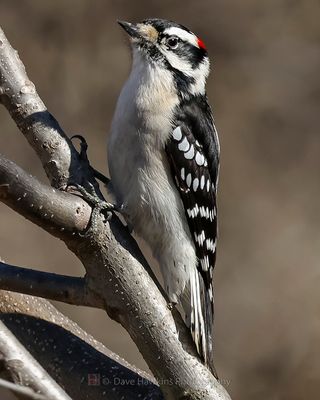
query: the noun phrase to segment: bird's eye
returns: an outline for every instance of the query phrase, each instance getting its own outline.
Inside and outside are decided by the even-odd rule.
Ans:
[[[167,41],[167,43],[170,48],[174,49],[178,47],[179,39],[176,37],[169,37]]]

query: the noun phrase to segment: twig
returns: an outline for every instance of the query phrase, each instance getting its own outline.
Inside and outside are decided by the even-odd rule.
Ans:
[[[156,400],[164,400],[161,392],[153,377],[131,365],[108,349],[83,330],[75,323],[62,314],[49,302],[41,298],[0,290],[0,318],[10,331],[17,337],[19,341],[46,370],[60,386],[67,389],[70,396],[77,400],[96,400],[102,398],[110,400],[139,400],[143,399]],[[12,365],[12,372],[15,367],[20,365]]]
[[[87,290],[85,278],[80,278],[33,270],[31,269],[13,266],[0,261],[0,289],[8,290],[16,292],[23,293],[67,303],[69,304],[87,306],[99,308],[103,308],[103,303],[91,293]]]
[[[7,370],[11,373],[13,381],[23,386],[29,386],[35,391],[42,394],[51,400],[72,400],[53,379],[48,374],[31,356],[12,334],[6,326],[0,320],[0,351]]]
[[[47,398],[42,395],[35,392],[30,388],[16,384],[0,378],[0,387],[10,390],[15,393],[24,397],[22,398],[27,398],[33,400],[47,400]]]

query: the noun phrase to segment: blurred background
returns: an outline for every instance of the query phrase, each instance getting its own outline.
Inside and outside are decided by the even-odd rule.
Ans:
[[[215,320],[216,366],[220,377],[234,399],[305,399],[317,396],[320,390],[320,279],[319,260],[320,256],[319,161],[320,139],[318,124],[320,96],[320,30],[319,26],[320,10],[318,0],[270,0],[266,2],[250,0],[147,1],[57,0],[53,2],[37,0],[0,0],[0,23],[12,44],[18,51],[43,100],[69,135],[81,132],[88,140],[90,161],[99,170],[107,173],[106,139],[117,97],[130,69],[130,52],[125,35],[116,23],[117,19],[136,21],[149,17],[162,17],[182,23],[198,34],[206,42],[212,61],[212,69],[207,88],[220,136],[222,155],[219,196],[220,238],[215,280],[216,316]],[[67,274],[83,275],[83,267],[63,244],[0,203],[0,256],[9,263]],[[56,306],[114,351],[143,369],[147,367],[127,333],[101,311],[58,304]],[[4,109],[0,107],[1,152],[31,173],[46,182],[40,163]]]

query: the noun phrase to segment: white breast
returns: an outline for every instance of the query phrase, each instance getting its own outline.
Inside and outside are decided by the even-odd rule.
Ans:
[[[173,181],[165,152],[165,144],[172,132],[172,126],[171,121],[174,109],[178,102],[178,97],[175,93],[173,79],[170,73],[164,69],[154,67],[141,58],[140,53],[134,53],[132,72],[120,95],[113,120],[108,146],[108,159],[113,189],[117,202],[123,204],[129,222],[136,232],[140,236],[150,245],[154,255],[159,261],[165,275],[165,270],[173,267],[172,263],[178,264],[180,283],[184,273],[187,282],[189,270],[185,265],[185,260],[195,265],[196,259],[193,243],[190,234],[181,199]],[[167,276],[169,282],[177,283],[177,279]],[[169,288],[169,292],[177,292],[177,288]],[[177,254],[177,245],[180,249],[180,254]]]
[[[171,75],[166,69],[154,66],[145,60],[140,52],[134,51],[132,71],[120,94],[113,119],[108,146],[108,154],[109,166],[114,188],[119,201],[125,202],[128,192],[134,193],[140,177],[140,171],[150,170],[150,175],[159,177],[157,157],[163,158],[162,154],[167,140],[172,131],[171,120],[174,108],[178,103],[178,97],[175,92],[173,79]],[[127,173],[128,166],[132,173]]]

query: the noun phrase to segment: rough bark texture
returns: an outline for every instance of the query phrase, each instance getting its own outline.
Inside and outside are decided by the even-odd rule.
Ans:
[[[166,399],[230,399],[225,390],[199,359],[189,333],[178,312],[169,310],[163,294],[135,241],[117,217],[113,216],[108,224],[100,213],[90,220],[87,205],[77,197],[71,197],[79,204],[75,207],[71,205],[70,194],[55,192],[33,178],[27,179],[24,172],[13,173],[18,167],[2,159],[0,178],[0,196],[3,201],[18,212],[64,241],[67,246],[82,262],[86,270],[85,289],[106,310],[110,317],[121,323],[135,342],[159,384]],[[0,30],[0,99],[38,155],[52,185],[56,188],[64,188],[71,183],[78,183],[88,187],[89,182],[93,184],[97,190],[97,194],[102,197],[87,161],[80,157],[53,117],[49,114],[25,72],[24,66]],[[78,218],[76,210],[78,206],[81,210]],[[53,214],[52,223],[48,217]],[[33,207],[29,206],[32,198]]]
[[[84,331],[75,323],[62,314],[51,304],[46,300],[31,296],[0,290],[0,319],[30,354],[69,395],[72,399],[83,400],[94,400],[102,398],[117,400],[123,398],[127,400],[146,399],[159,400],[163,399],[160,389],[152,377],[129,364],[104,346]],[[19,371],[19,364],[11,364],[11,369],[14,373]],[[29,370],[28,373],[32,379],[33,370]],[[6,367],[1,362],[0,367]],[[88,384],[90,379],[92,384]]]
[[[0,322],[0,354],[5,367],[12,377],[14,382],[23,386],[29,386],[36,392],[40,392],[45,396],[53,400],[72,400],[53,379],[46,372],[35,360],[25,348],[16,338],[6,326],[3,322]]]

